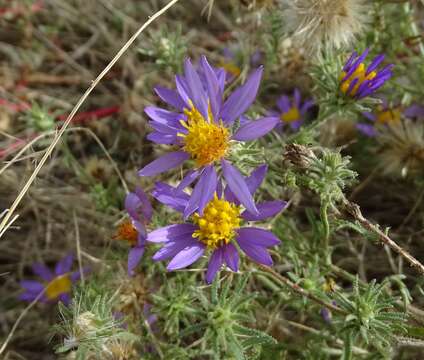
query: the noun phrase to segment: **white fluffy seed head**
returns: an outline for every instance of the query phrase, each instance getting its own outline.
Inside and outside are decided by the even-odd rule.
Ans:
[[[319,52],[323,47],[329,50],[338,49],[351,44],[355,37],[363,31],[369,21],[369,17],[370,5],[367,4],[367,0],[281,0],[283,15],[283,19],[288,31],[293,32],[293,39],[312,52]]]
[[[379,145],[379,149],[378,153],[381,166],[385,174],[404,177],[411,176],[422,176],[424,167],[424,128],[423,124],[410,121],[405,121],[397,125],[382,126],[379,130],[379,134],[376,139]]]

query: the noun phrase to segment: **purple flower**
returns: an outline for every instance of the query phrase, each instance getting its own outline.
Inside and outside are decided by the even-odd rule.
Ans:
[[[297,131],[303,123],[307,112],[315,103],[311,100],[307,100],[302,103],[300,94],[299,90],[295,87],[293,94],[293,99],[291,102],[288,96],[284,95],[279,98],[277,102],[278,111],[269,111],[268,117],[273,119],[278,120],[277,125],[281,127],[288,125],[290,126],[292,130]]]
[[[394,65],[392,64],[387,65],[380,70],[377,69],[384,59],[384,54],[377,55],[368,67],[365,66],[364,61],[370,49],[366,49],[360,56],[354,51],[344,66],[340,75],[340,89],[342,93],[356,99],[360,99],[369,96],[382,86],[385,82],[391,78],[392,74],[392,69]]]
[[[400,106],[391,107],[384,98],[382,100],[382,104],[378,106],[376,112],[364,112],[362,113],[369,122],[361,122],[355,125],[360,132],[369,137],[374,137],[379,134],[377,128],[380,126],[388,126],[399,125],[401,121],[402,116],[409,118],[413,118],[417,117],[424,116],[424,108],[418,105],[412,105],[404,109]]]
[[[60,301],[67,305],[70,303],[70,295],[72,284],[78,280],[79,280],[81,275],[79,271],[71,272],[73,257],[72,255],[68,255],[57,263],[53,272],[46,266],[40,263],[33,264],[32,268],[33,272],[43,280],[42,282],[31,280],[24,280],[19,283],[26,291],[18,297],[22,300],[32,302],[38,297],[41,292],[44,292],[40,299],[41,302],[50,303],[55,303]]]
[[[125,208],[129,216],[129,220],[125,221],[119,225],[118,231],[115,237],[128,242],[131,246],[128,257],[128,275],[134,275],[134,270],[140,261],[144,253],[145,249],[147,233],[145,225],[150,222],[152,217],[153,211],[152,207],[145,192],[139,187],[137,187],[134,193],[128,193],[125,199]]]
[[[220,163],[223,168],[223,174],[239,201],[251,212],[257,212],[254,202],[240,173],[226,162],[225,158],[233,142],[252,140],[263,135],[273,127],[264,128],[261,120],[250,122],[240,127],[236,133],[231,136],[231,129],[235,121],[240,118],[255,100],[262,74],[262,67],[255,70],[243,85],[238,88],[224,101],[223,97],[225,82],[225,71],[221,69],[215,69],[210,66],[207,60],[203,55],[200,62],[200,68],[197,72],[188,58],[185,62],[185,71],[184,76],[176,76],[176,91],[159,87],[155,89],[160,98],[176,109],[176,111],[169,111],[158,107],[150,106],[145,109],[146,114],[151,118],[150,124],[154,131],[148,135],[149,139],[160,144],[169,144],[179,146],[180,150],[168,153],[150,163],[138,172],[139,176],[153,176],[180,165],[190,159],[194,161],[195,169],[189,172],[182,182],[180,190],[197,181],[191,200],[187,204],[184,214],[186,218],[197,210],[202,213],[204,206],[212,199],[218,180],[215,164]]]
[[[247,209],[243,210],[241,203],[235,195],[229,183],[224,191],[219,183],[216,191],[206,205],[202,214],[196,213],[192,215],[190,222],[171,225],[155,230],[148,235],[147,241],[165,244],[162,248],[154,254],[153,259],[159,261],[171,259],[166,269],[171,271],[187,267],[200,258],[206,251],[210,251],[211,255],[206,275],[206,281],[210,284],[223,264],[227,266],[233,271],[238,271],[239,265],[239,248],[254,261],[268,266],[272,265],[272,260],[266,248],[280,244],[279,239],[271,232],[262,228],[243,226],[241,222],[260,221],[273,216],[286,207],[287,203],[282,201],[268,201],[257,204],[258,212],[252,212]],[[187,194],[178,189],[162,183],[158,183],[152,195],[163,203],[182,213],[191,199]],[[243,181],[249,193],[253,194],[262,182],[267,170],[267,166],[261,165]]]
[[[239,61],[238,61],[236,53],[228,47],[223,48],[224,61],[220,62],[220,66],[226,71],[226,81],[230,82],[234,80],[241,75],[241,69],[239,65],[238,66]],[[260,50],[256,50],[250,57],[250,67],[256,67],[263,64],[262,63],[263,54]]]

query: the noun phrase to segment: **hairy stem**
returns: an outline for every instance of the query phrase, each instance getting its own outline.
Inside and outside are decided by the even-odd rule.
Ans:
[[[408,252],[400,246],[387,235],[377,226],[373,224],[363,216],[359,206],[345,199],[343,201],[346,211],[366,229],[371,232],[375,233],[379,238],[382,243],[388,246],[397,253],[409,262],[411,266],[415,268],[419,273],[424,274],[424,265],[416,259]]]
[[[270,267],[264,265],[258,264],[258,266],[260,269],[279,283],[284,285],[288,287],[296,293],[300,295],[304,296],[313,301],[335,312],[344,315],[348,314],[344,310],[332,304],[327,302],[316,296],[307,291],[289,279],[282,275],[277,272]]]

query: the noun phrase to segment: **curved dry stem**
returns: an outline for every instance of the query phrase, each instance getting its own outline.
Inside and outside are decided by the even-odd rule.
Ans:
[[[10,219],[23,198],[53,151],[75,115],[88,97],[97,85],[115,64],[132,44],[143,31],[154,21],[180,0],[171,0],[169,3],[149,18],[137,31],[125,44],[105,68],[92,83],[91,85],[82,96],[74,107],[43,156],[39,163],[12,204],[7,213],[0,223],[0,236],[4,233],[3,229],[6,227]]]

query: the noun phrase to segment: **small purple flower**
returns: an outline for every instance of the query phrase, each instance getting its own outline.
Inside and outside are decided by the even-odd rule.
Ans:
[[[279,111],[270,111],[267,117],[278,120],[277,126],[282,127],[286,125],[290,126],[292,130],[297,131],[303,123],[308,110],[315,104],[312,100],[307,100],[302,103],[301,98],[300,91],[295,87],[293,94],[293,100],[291,101],[288,96],[284,95],[279,98],[277,102],[277,106]]]
[[[356,124],[356,127],[360,132],[369,137],[375,137],[378,133],[377,126],[388,126],[399,125],[401,122],[402,115],[406,118],[414,118],[424,116],[424,108],[418,105],[412,105],[404,109],[400,106],[391,107],[384,98],[382,100],[382,104],[378,106],[376,112],[364,112],[362,113],[370,122],[367,123],[363,122]]]
[[[119,225],[118,231],[115,237],[128,242],[132,246],[128,256],[128,273],[130,276],[134,275],[134,270],[140,261],[145,251],[147,232],[145,226],[151,221],[153,210],[149,200],[144,191],[139,187],[137,187],[134,193],[128,193],[125,199],[125,208],[129,216],[129,220],[125,221]]]
[[[241,67],[237,64],[241,61],[238,61],[236,53],[228,47],[223,48],[224,61],[220,62],[220,66],[226,71],[226,80],[230,82],[234,80],[239,77],[241,73]],[[250,57],[250,67],[256,67],[262,65],[263,54],[260,50],[256,50]]]
[[[392,69],[394,65],[392,64],[387,65],[380,70],[377,70],[378,66],[381,64],[385,57],[383,54],[377,55],[368,67],[365,66],[364,61],[370,49],[366,49],[360,56],[354,51],[344,66],[340,75],[340,89],[343,94],[356,99],[361,99],[371,95],[378,89],[388,80],[392,77]]]
[[[164,243],[164,246],[152,256],[155,261],[171,259],[167,267],[170,271],[187,267],[200,258],[208,250],[212,251],[206,275],[206,282],[211,283],[223,264],[227,265],[231,270],[237,272],[239,267],[239,254],[235,242],[241,250],[254,261],[268,266],[272,265],[272,260],[266,248],[280,244],[280,240],[270,231],[255,227],[244,227],[241,222],[260,221],[273,216],[286,207],[287,203],[282,201],[267,201],[257,205],[258,213],[252,213],[248,209],[243,210],[241,204],[229,185],[223,190],[220,183],[216,192],[204,207],[203,214],[195,213],[191,218],[191,222],[171,225],[155,230],[148,235],[147,240],[154,243]],[[161,202],[182,213],[190,200],[189,196],[181,190],[159,182],[153,192],[153,196]],[[235,181],[246,186],[249,193],[253,194],[262,182],[267,170],[267,166],[261,165],[253,173],[242,182]],[[229,163],[224,163],[223,168],[224,172],[231,171]]]
[[[170,169],[178,166],[190,159],[194,161],[194,168],[182,181],[180,189],[185,187],[197,180],[192,196],[184,212],[186,218],[196,210],[201,214],[205,206],[213,197],[218,180],[215,164],[220,163],[223,169],[223,174],[238,199],[250,212],[254,213],[258,211],[239,171],[231,166],[222,165],[227,163],[225,158],[234,142],[253,140],[266,134],[272,127],[264,127],[261,120],[253,121],[241,126],[235,134],[231,134],[232,124],[242,116],[255,100],[262,74],[262,67],[255,70],[243,85],[238,88],[224,101],[223,97],[225,84],[225,70],[212,68],[204,55],[200,62],[200,67],[197,72],[188,58],[184,65],[185,71],[184,76],[176,75],[176,90],[167,89],[159,87],[155,89],[160,98],[177,110],[171,111],[149,105],[145,110],[146,114],[151,118],[150,124],[154,131],[147,136],[151,141],[161,144],[168,144],[180,147],[178,151],[168,153],[150,163],[138,172],[139,176],[154,176]]]
[[[33,264],[32,268],[33,272],[43,280],[42,282],[31,280],[24,280],[19,283],[26,291],[18,297],[22,300],[32,302],[44,291],[44,294],[40,297],[40,302],[49,303],[55,303],[60,301],[67,305],[70,303],[70,295],[72,284],[80,279],[81,275],[79,271],[71,272],[73,257],[72,255],[68,255],[57,263],[54,272],[44,265],[40,263]]]

